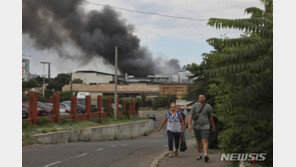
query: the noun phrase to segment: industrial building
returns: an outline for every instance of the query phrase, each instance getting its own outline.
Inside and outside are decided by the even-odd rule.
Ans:
[[[176,95],[178,99],[180,99],[187,94],[188,84],[160,84],[138,83],[128,83],[126,84],[118,84],[117,89],[118,94],[124,97],[136,97],[141,95],[145,95],[148,97],[146,98],[158,96]],[[103,93],[103,96],[113,95],[115,87],[113,83],[108,83],[110,84],[100,84],[96,85],[82,84],[72,84],[72,90],[75,90],[81,92]],[[65,85],[62,89],[62,91],[70,91],[70,85]]]
[[[188,85],[192,84],[194,79],[194,75],[190,72],[185,70],[173,75],[157,74],[153,75],[149,75],[146,77],[136,77],[131,75],[125,74],[125,76],[118,75],[118,87],[117,85],[118,94],[125,97],[136,97],[142,95],[146,95],[148,98],[158,96],[176,95],[179,100],[187,94]],[[72,80],[77,79],[81,79],[83,82],[83,84],[72,84],[72,89],[81,92],[86,92],[101,93],[104,95],[113,95],[115,87],[114,84],[114,74],[107,73],[95,71],[83,70],[85,71],[78,71],[72,74]],[[69,91],[71,87],[70,85],[66,85],[63,87],[63,91]]]
[[[114,76],[116,75],[102,72],[86,70],[81,70],[83,71],[76,71],[76,72],[72,74],[72,80],[76,79],[80,79],[82,80],[84,84],[89,84],[91,85],[96,84],[100,84],[109,83],[114,81]],[[122,76],[118,76],[119,81],[120,80],[123,80],[124,77]]]
[[[194,78],[194,74],[193,74],[189,71],[181,71],[176,74],[159,74],[149,75],[146,77],[136,77],[131,75],[125,74],[125,76],[121,76],[121,75],[118,76],[118,80],[119,82],[130,83],[149,83],[166,84],[170,83],[171,84],[189,84],[193,83]],[[76,72],[72,74],[72,80],[76,79],[80,79],[82,80],[84,84],[88,84],[92,85],[97,84],[114,83],[114,74],[106,73],[97,71],[85,70],[83,71],[76,71]]]

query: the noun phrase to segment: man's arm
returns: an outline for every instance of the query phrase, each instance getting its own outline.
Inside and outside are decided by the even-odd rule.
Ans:
[[[194,113],[195,105],[193,105],[190,111],[189,119],[188,130],[191,131],[192,119]]]
[[[211,106],[210,105],[209,115],[210,119],[210,123],[212,127],[212,131],[214,132],[215,130],[215,126],[213,116],[213,111]]]
[[[214,133],[215,129],[215,126],[213,117],[211,117],[210,120],[210,122],[212,126],[212,130]]]
[[[192,115],[190,113],[189,119],[188,130],[191,131],[192,117]]]

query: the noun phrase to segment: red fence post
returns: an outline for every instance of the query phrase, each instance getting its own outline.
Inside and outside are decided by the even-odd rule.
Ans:
[[[97,106],[99,114],[99,117],[102,117],[102,96],[97,96]]]
[[[130,97],[129,100],[129,118],[132,114],[132,101]]]
[[[111,106],[112,108],[111,102],[111,98],[109,96],[107,100],[108,102],[108,115],[112,115],[112,113]]]
[[[32,118],[32,124],[36,124],[37,122],[37,94],[33,92],[30,92],[29,95],[29,118]]]
[[[132,105],[133,111],[133,117],[135,114],[135,100],[133,98],[132,103],[133,107]]]
[[[54,121],[56,122],[60,122],[60,98],[59,93],[54,93],[53,96],[53,113],[55,114],[55,118]]]
[[[72,97],[71,95],[71,114],[73,115],[73,119],[76,120],[77,110],[77,98],[74,94]]]
[[[126,99],[122,99],[123,103],[122,101],[123,105],[122,103],[123,107],[122,105],[123,109],[123,114],[127,115],[126,108]]]
[[[86,96],[85,99],[85,112],[88,120],[90,117],[90,96]]]

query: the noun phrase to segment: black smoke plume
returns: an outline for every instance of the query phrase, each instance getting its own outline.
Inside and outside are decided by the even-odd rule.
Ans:
[[[101,56],[108,63],[114,65],[115,44],[118,46],[118,62],[119,70],[124,73],[132,74],[136,76],[145,76],[149,74],[163,73],[170,74],[176,73],[180,68],[178,60],[174,59],[167,61],[160,59],[154,59],[149,51],[145,48],[140,46],[140,39],[133,34],[134,27],[123,20],[116,11],[108,7],[104,7],[101,11],[91,11],[86,13],[81,6],[84,0],[23,0],[22,13],[22,22],[23,34],[28,34],[34,41],[37,49],[43,50],[53,48],[60,51],[65,45],[64,44],[68,42],[74,43],[83,53],[79,58],[85,62],[89,62],[96,56]],[[62,57],[66,55],[60,54],[58,55]]]

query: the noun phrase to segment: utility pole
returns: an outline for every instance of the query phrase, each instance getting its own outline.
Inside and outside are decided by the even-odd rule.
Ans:
[[[41,62],[42,65],[43,63],[43,99],[45,96],[45,64],[51,65],[50,64],[50,62]],[[48,75],[51,75],[50,74],[50,73],[48,70]],[[50,68],[47,69],[50,70]],[[49,78],[50,76],[47,77]]]
[[[117,44],[115,47],[115,74],[114,78],[115,82],[114,97],[115,108],[114,111],[114,118],[117,119],[117,70],[118,66],[117,61],[118,53],[117,48]]]
[[[70,74],[70,88],[71,94],[73,94],[72,91],[72,71]]]
[[[50,81],[50,62],[48,62],[48,78]]]

